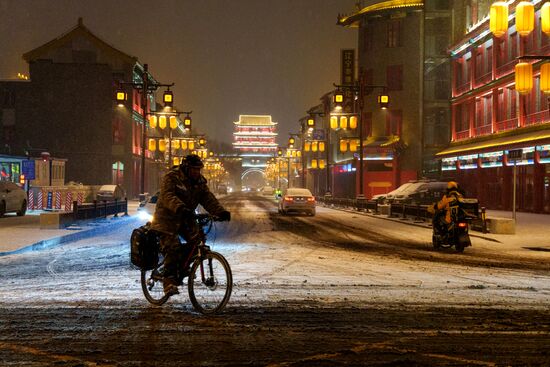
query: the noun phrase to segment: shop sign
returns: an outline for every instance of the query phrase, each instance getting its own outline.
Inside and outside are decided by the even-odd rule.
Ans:
[[[459,167],[459,168],[464,170],[469,169],[473,169],[478,168],[478,154],[471,154],[473,155],[460,156],[458,157]]]
[[[480,154],[480,163],[482,168],[498,167],[502,167],[503,163],[504,155],[502,151],[498,151],[500,152],[496,152],[484,153]]]
[[[536,149],[538,151],[539,157],[539,163],[543,164],[548,163],[550,163],[550,145],[545,145],[541,146],[537,146]]]
[[[535,150],[535,146],[529,147],[513,150],[505,151],[507,158],[507,163],[506,161],[507,166],[522,165],[527,165],[534,164]]]
[[[448,158],[443,158],[442,161],[442,168],[441,166],[442,171],[456,170],[457,169],[457,165],[458,157],[452,157]]]
[[[23,160],[22,163],[22,173],[25,177],[26,180],[34,180],[35,178],[35,161],[33,160]]]

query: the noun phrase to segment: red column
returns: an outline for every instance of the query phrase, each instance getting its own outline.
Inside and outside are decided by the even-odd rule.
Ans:
[[[496,132],[497,128],[497,118],[499,109],[498,102],[499,93],[498,88],[495,88],[492,93],[492,118],[491,122],[492,126],[492,133]]]
[[[455,141],[456,139],[456,122],[457,106],[456,104],[452,104],[451,107],[451,141]]]
[[[471,137],[475,136],[475,128],[476,110],[477,106],[475,97],[471,97],[469,104],[470,106],[469,113],[470,111],[469,126],[469,137]]]

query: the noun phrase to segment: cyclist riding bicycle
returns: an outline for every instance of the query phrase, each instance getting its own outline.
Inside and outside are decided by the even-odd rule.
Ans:
[[[178,285],[186,274],[178,274],[178,266],[189,257],[194,246],[200,241],[199,228],[192,214],[199,204],[210,213],[222,221],[230,221],[230,212],[223,207],[209,189],[206,180],[200,171],[204,166],[199,156],[194,153],[185,157],[179,166],[175,166],[164,176],[151,228],[160,233],[160,250],[164,257],[164,281],[163,285],[165,294],[170,296],[178,293]],[[179,235],[185,239],[186,245],[182,246]]]

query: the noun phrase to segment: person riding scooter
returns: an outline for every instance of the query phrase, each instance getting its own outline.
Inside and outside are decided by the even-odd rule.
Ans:
[[[453,222],[457,220],[457,218],[459,207],[459,203],[463,196],[459,191],[458,184],[451,180],[447,185],[446,193],[441,200],[432,206],[428,207],[428,211],[436,216],[434,219],[434,226],[438,225],[438,229],[443,231],[448,230]]]

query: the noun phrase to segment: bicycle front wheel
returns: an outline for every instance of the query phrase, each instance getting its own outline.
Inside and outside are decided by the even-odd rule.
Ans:
[[[223,309],[229,300],[232,290],[232,275],[230,267],[227,261],[221,254],[214,252],[208,252],[202,259],[198,259],[193,263],[188,280],[188,291],[191,302],[195,310],[204,314],[211,314],[219,312]]]

